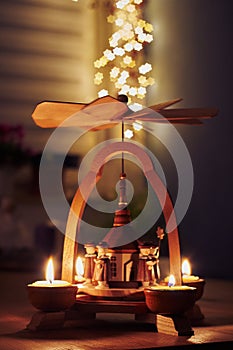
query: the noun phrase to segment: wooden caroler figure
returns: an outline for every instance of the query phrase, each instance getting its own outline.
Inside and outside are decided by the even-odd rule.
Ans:
[[[93,285],[92,284],[93,277],[95,265],[95,261],[97,256],[96,253],[96,248],[94,243],[90,242],[84,245],[84,247],[86,250],[85,258],[84,273],[84,277],[86,280],[84,284],[84,285],[89,286]]]
[[[148,243],[144,243],[141,245],[139,245],[140,252],[139,259],[137,275],[137,280],[141,282],[142,282],[143,287],[145,287],[155,283],[158,276],[157,276],[155,267],[158,261],[159,251],[159,247]]]
[[[109,281],[111,277],[110,260],[108,254],[107,256],[108,249],[108,245],[106,242],[102,241],[97,246],[98,251],[98,255],[96,259],[95,260],[95,265],[93,279],[98,282],[98,285],[94,288],[102,289],[107,288],[109,287],[108,282]]]

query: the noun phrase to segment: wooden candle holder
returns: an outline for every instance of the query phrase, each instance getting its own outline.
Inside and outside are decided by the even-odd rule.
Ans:
[[[46,312],[50,312],[61,311],[70,308],[76,302],[77,286],[75,285],[61,286],[36,286],[32,284],[27,286],[29,300],[33,306],[39,310]]]

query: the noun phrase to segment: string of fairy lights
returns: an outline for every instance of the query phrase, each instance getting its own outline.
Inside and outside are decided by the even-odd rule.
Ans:
[[[145,62],[143,52],[144,47],[153,41],[153,25],[147,22],[143,17],[143,5],[144,0],[111,0],[109,8],[110,13],[107,18],[107,22],[111,24],[113,29],[113,33],[108,40],[109,47],[104,50],[102,56],[93,62],[96,70],[94,77],[94,84],[99,87],[98,93],[98,97],[109,95],[108,87],[113,88],[116,94],[125,94],[128,98],[128,105],[134,111],[142,109],[142,102],[146,95],[148,87],[155,83],[155,79],[150,75],[152,71],[152,66],[149,62]],[[134,128],[137,132],[143,127],[135,124]],[[126,138],[130,138],[134,135],[130,129]]]
[[[153,40],[153,25],[144,20],[142,16],[143,0],[112,0],[110,9],[112,13],[107,17],[107,22],[113,25],[113,32],[109,40],[109,47],[104,50],[102,56],[94,62],[94,66],[97,71],[94,76],[94,84],[100,88],[98,92],[98,97],[102,97],[109,94],[108,88],[103,87],[111,82],[116,90],[117,94],[122,94],[127,95],[129,102],[141,102],[145,97],[147,92],[147,88],[155,83],[155,79],[149,75],[152,70],[152,65],[148,62],[143,62],[144,57],[142,53],[145,45],[150,44]],[[105,85],[105,78],[107,82]]]
[[[114,32],[109,39],[109,47],[104,51],[102,56],[94,62],[94,67],[98,70],[95,74],[94,83],[100,87],[104,84],[105,72],[108,79],[114,86],[117,93],[127,95],[130,103],[135,101],[139,102],[144,99],[147,92],[147,88],[155,83],[155,79],[148,75],[152,70],[152,65],[147,62],[143,63],[143,58],[142,51],[145,44],[150,44],[153,40],[153,26],[142,18],[142,10],[143,0],[121,0],[114,1],[113,12],[107,17],[107,21],[113,25]],[[100,89],[97,96],[101,97],[109,94],[108,89]],[[109,66],[108,72],[102,71],[105,66]]]

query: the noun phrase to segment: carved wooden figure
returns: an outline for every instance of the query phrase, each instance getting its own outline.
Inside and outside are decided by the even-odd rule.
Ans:
[[[97,245],[98,251],[98,255],[96,260],[95,258],[95,263],[94,274],[93,279],[98,282],[98,285],[94,288],[101,289],[107,288],[109,287],[108,282],[109,281],[111,277],[110,260],[108,255],[107,254],[108,250],[108,246],[105,242],[101,242]]]
[[[139,246],[140,250],[139,263],[138,262],[137,280],[142,282],[143,287],[146,287],[150,285],[155,283],[157,277],[157,273],[155,273],[156,269],[155,267],[157,263],[158,255],[158,247],[155,247],[149,244],[144,244]]]
[[[95,251],[95,247],[94,243],[89,242],[91,243],[85,243],[84,247],[86,250],[85,258],[84,271],[84,277],[86,280],[84,283],[84,285],[89,286],[93,285],[92,284],[93,277],[95,265],[95,260],[97,256]]]

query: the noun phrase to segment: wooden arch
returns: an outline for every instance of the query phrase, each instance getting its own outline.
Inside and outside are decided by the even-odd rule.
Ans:
[[[179,239],[178,230],[174,213],[172,201],[166,188],[154,169],[152,161],[146,152],[141,148],[135,144],[126,142],[115,142],[102,148],[98,153],[92,163],[90,170],[75,193],[68,216],[63,249],[62,270],[62,279],[72,283],[73,282],[75,261],[78,245],[76,241],[76,232],[78,232],[80,224],[80,219],[82,218],[86,203],[84,199],[89,197],[96,183],[100,180],[103,164],[117,153],[125,152],[134,155],[141,163],[145,176],[150,183],[163,209],[163,214],[167,225],[168,220],[174,229],[168,233],[169,258],[170,262],[170,273],[174,275],[176,280],[177,285],[181,285],[181,274],[180,270],[181,264]]]

